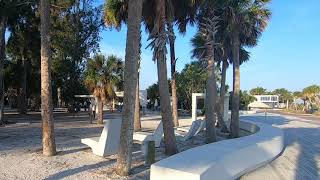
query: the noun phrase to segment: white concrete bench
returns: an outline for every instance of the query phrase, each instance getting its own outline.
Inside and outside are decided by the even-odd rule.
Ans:
[[[111,119],[105,121],[104,127],[100,137],[96,137],[90,138],[81,139],[81,143],[88,145],[92,150],[94,154],[95,154],[99,156],[106,156],[111,155],[117,153],[120,140],[120,133],[122,121],[122,119]]]
[[[191,138],[196,135],[197,135],[198,132],[200,132],[200,128],[202,128],[203,121],[201,120],[196,120],[192,122],[191,126],[187,127],[184,127],[187,129],[181,128],[177,128],[175,131],[175,135],[179,137],[182,137],[178,140],[185,141]],[[185,133],[187,134],[183,135],[178,131],[187,132]],[[188,131],[185,131],[186,130]]]
[[[179,179],[188,180],[210,180],[214,179],[221,180],[228,180],[235,179],[246,173],[251,171],[275,159],[282,151],[284,147],[283,131],[269,125],[247,121],[240,121],[240,127],[248,131],[257,133],[251,135],[235,139],[226,140],[201,146],[194,148],[188,150],[162,160],[156,163],[151,166],[150,179],[153,180],[175,180]]]
[[[155,147],[160,147],[162,138],[163,136],[163,124],[161,120],[158,126],[153,133],[145,132],[134,132],[133,136],[133,140],[135,140],[143,143],[147,141],[155,141]]]

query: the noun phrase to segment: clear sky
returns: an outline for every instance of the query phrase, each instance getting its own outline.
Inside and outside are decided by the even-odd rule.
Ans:
[[[316,84],[320,85],[320,60],[319,56],[320,50],[320,0],[274,0],[270,5],[272,13],[272,17],[266,30],[260,39],[258,46],[250,49],[251,57],[248,63],[241,66],[241,89],[247,90],[259,86],[272,90],[276,88],[286,88],[292,91],[299,90],[312,84]],[[105,54],[116,54],[124,59],[126,36],[126,28],[124,25],[120,32],[113,30],[105,30],[101,33],[102,39],[100,43],[101,52]],[[145,49],[148,44],[147,39],[147,35],[143,30],[142,45],[142,58],[140,82],[142,90],[146,88],[157,81],[157,74],[156,65],[152,60],[152,53],[149,49]],[[186,63],[190,63],[192,60],[190,56],[191,47],[190,40],[196,31],[196,27],[189,27],[187,32],[184,36],[177,34],[176,44],[177,70],[181,71],[184,67]],[[232,72],[230,67],[227,76],[227,83],[232,86]],[[168,65],[168,74],[171,68]],[[103,0],[98,1],[103,4]]]

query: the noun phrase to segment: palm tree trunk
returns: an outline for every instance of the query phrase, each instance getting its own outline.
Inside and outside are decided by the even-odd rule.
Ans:
[[[139,95],[140,97],[139,88],[139,72],[138,74],[138,78],[136,88],[135,106],[135,110],[134,125],[134,131],[141,131],[141,126],[140,111],[140,99]]]
[[[239,111],[240,91],[240,68],[239,55],[240,45],[239,38],[237,35],[233,38],[234,42],[232,51],[233,57],[233,94],[232,101],[231,120],[230,128],[231,132],[231,137],[235,138],[239,137]]]
[[[27,91],[26,93],[27,89],[27,60],[24,56],[24,52],[21,53],[22,57],[23,74],[22,83],[21,81],[21,85],[20,102],[21,100],[20,105],[20,114],[26,114],[27,112],[27,95],[26,97]]]
[[[207,45],[206,49],[208,61],[207,72],[208,70],[208,78],[206,84],[206,88],[205,109],[206,129],[206,141],[207,143],[211,143],[217,141],[215,125],[216,121],[215,109],[217,98],[217,91],[215,73],[215,65],[213,57],[214,51],[214,50],[211,45]]]
[[[61,87],[58,87],[57,89],[57,93],[58,105],[57,103],[58,108],[61,108],[62,107],[62,103],[61,92]]]
[[[217,108],[218,116],[218,122],[221,127],[221,131],[224,132],[228,132],[228,128],[227,127],[224,118],[223,120],[224,108],[224,99],[226,91],[226,72],[228,64],[227,59],[225,59],[222,64],[221,82],[220,93],[219,103]]]
[[[41,0],[40,3],[41,7],[40,10],[41,26],[40,30],[41,36],[41,100],[42,130],[42,134],[43,154],[46,156],[52,156],[56,154],[56,149],[54,133],[54,124],[52,104],[51,76],[51,64],[50,29],[50,4],[49,0]]]
[[[165,149],[165,153],[168,155],[172,155],[178,152],[176,142],[173,125],[172,116],[172,109],[170,103],[170,99],[168,81],[167,76],[166,55],[164,51],[164,47],[160,47],[160,49],[158,53],[157,62],[158,79],[159,85],[159,93],[161,105],[161,112],[163,125],[164,135]],[[166,22],[165,13],[165,0],[158,0],[156,1],[157,9],[157,14],[158,18],[157,19],[159,27],[159,37],[160,41],[165,41],[166,37],[165,26]]]
[[[139,55],[140,47],[140,30],[141,26],[142,6],[142,0],[129,0],[128,13],[128,24],[125,61],[124,82],[124,104],[122,116],[122,126],[121,130],[120,143],[118,152],[116,172],[120,175],[125,176],[129,175],[131,167],[132,157],[133,135],[133,127],[135,107],[135,100],[136,92],[131,90],[137,86],[138,66]]]
[[[7,17],[1,16],[0,17],[0,125],[5,123],[4,120],[3,116],[4,110],[4,73],[4,67],[5,49],[5,34],[7,22]]]
[[[98,112],[97,123],[99,124],[103,124],[103,100],[100,98],[98,98]]]
[[[176,67],[175,48],[175,39],[173,27],[172,22],[170,22],[169,24],[168,22],[168,27],[170,35],[169,38],[170,49],[171,67],[171,86],[172,102],[173,120],[174,126],[177,127],[179,126],[178,115],[177,105],[178,101],[177,96],[176,77]]]

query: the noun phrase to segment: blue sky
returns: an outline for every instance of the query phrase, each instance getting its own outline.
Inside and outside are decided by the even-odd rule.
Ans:
[[[251,56],[250,61],[241,66],[241,89],[248,90],[257,86],[261,86],[270,90],[283,87],[292,91],[299,90],[312,84],[320,84],[320,60],[319,56],[320,48],[320,13],[319,9],[320,5],[320,0],[310,0],[306,1],[298,0],[274,0],[270,5],[272,13],[272,17],[267,28],[256,47],[249,49]],[[100,43],[101,52],[105,54],[115,54],[124,58],[126,38],[126,28],[124,25],[120,32],[113,30],[104,30],[101,34],[102,39]],[[147,45],[147,34],[143,31],[142,38],[142,58],[140,82],[142,90],[146,88],[157,81],[157,74],[156,65],[152,60],[152,52],[148,49],[144,49]],[[190,56],[191,47],[190,40],[196,31],[196,27],[189,27],[187,33],[183,36],[177,34],[176,44],[177,70],[181,71],[184,67],[186,63],[190,63],[192,60]],[[232,86],[232,72],[230,67],[227,76],[227,83]],[[171,69],[168,65],[168,73]],[[103,4],[103,0],[98,1]]]

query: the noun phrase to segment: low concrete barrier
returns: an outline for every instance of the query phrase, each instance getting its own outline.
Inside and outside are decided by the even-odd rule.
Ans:
[[[247,173],[261,166],[266,164],[276,158],[283,151],[284,145],[284,138],[282,130],[266,124],[259,123],[248,121],[240,121],[240,128],[255,133],[255,134],[239,138],[221,141],[193,148],[162,160],[152,165],[151,167],[150,180],[175,180],[179,179],[188,180],[213,180],[211,179],[224,180],[235,179],[246,173]]]

